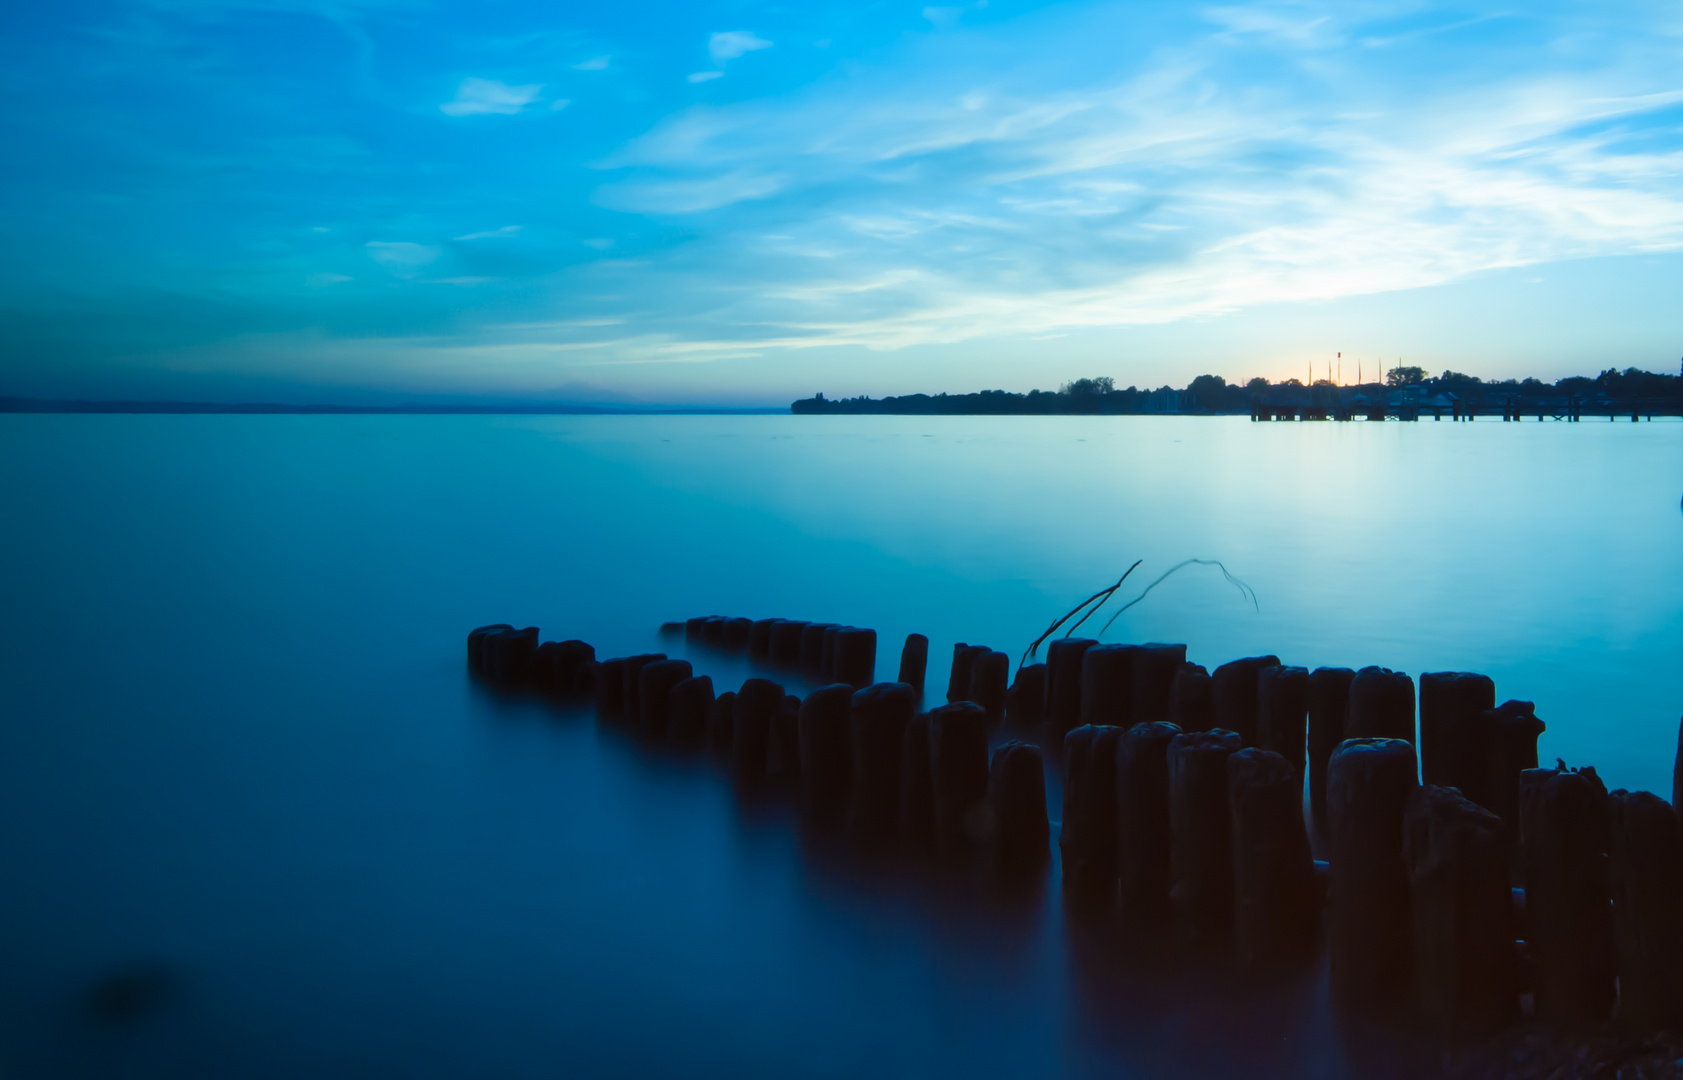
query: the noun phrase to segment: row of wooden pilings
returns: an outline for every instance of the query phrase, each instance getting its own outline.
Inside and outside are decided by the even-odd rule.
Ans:
[[[599,715],[647,740],[716,756],[744,789],[779,781],[796,787],[803,816],[866,845],[897,844],[955,859],[987,857],[1002,874],[1036,874],[1049,860],[1050,830],[1041,746],[1020,740],[989,744],[1002,722],[1056,750],[1064,781],[1059,847],[1066,894],[1117,907],[1126,922],[1172,934],[1185,950],[1266,970],[1312,954],[1324,926],[1335,995],[1352,1006],[1413,1009],[1442,1036],[1480,1036],[1518,1018],[1527,992],[1537,1019],[1570,1027],[1615,1018],[1635,1031],[1683,1025],[1683,831],[1670,803],[1648,792],[1606,791],[1593,769],[1537,768],[1537,738],[1545,728],[1528,701],[1497,704],[1493,680],[1470,672],[1425,673],[1416,681],[1383,667],[1305,669],[1262,655],[1207,669],[1185,661],[1185,645],[1118,645],[1068,637],[1051,642],[1045,662],[1021,666],[1012,681],[1007,655],[980,645],[955,645],[945,706],[921,710],[929,641],[909,635],[895,682],[875,682],[875,631],[794,620],[714,617],[664,625],[661,633],[821,684],[802,700],[768,677],[722,693],[688,661],[654,653],[598,661],[583,641],[540,642],[536,628],[482,627],[468,635],[469,670],[495,685],[594,702]],[[1314,862],[1303,808],[1306,783],[1310,817],[1326,831],[1329,863]]]

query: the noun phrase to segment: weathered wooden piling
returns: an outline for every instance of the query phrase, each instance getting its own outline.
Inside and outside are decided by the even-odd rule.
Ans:
[[[961,642],[955,644],[949,674],[949,679],[946,697],[948,703],[966,700],[973,700],[969,697],[971,689],[971,675],[975,658],[991,651],[987,646],[969,644]]]
[[[1134,654],[1139,650],[1136,645],[1118,644],[1098,644],[1084,651],[1082,661],[1080,718],[1083,725],[1132,726]]]
[[[1261,669],[1258,674],[1258,698],[1257,735],[1258,745],[1280,755],[1290,763],[1296,776],[1300,803],[1305,773],[1308,700],[1308,671],[1304,667],[1276,665]]]
[[[917,695],[909,683],[878,683],[852,694],[849,722],[852,755],[851,788],[848,829],[853,836],[867,842],[878,841],[893,834],[899,815],[902,760],[905,754],[906,728],[916,714]]]
[[[1185,663],[1177,671],[1171,692],[1169,720],[1184,732],[1206,731],[1215,727],[1215,703],[1212,678],[1202,665]]]
[[[631,726],[640,726],[642,718],[640,699],[642,669],[650,664],[666,660],[667,656],[662,653],[638,654],[625,659],[622,674],[622,714],[625,721]]]
[[[706,742],[711,709],[715,700],[714,688],[710,676],[702,675],[683,680],[672,687],[667,696],[667,713],[668,737],[675,746],[685,750],[696,750]]]
[[[575,639],[558,642],[554,654],[553,667],[550,674],[550,692],[558,696],[567,697],[577,697],[578,671],[583,665],[595,659],[595,648],[588,643]]]
[[[595,702],[597,689],[600,684],[602,664],[593,659],[579,665],[575,672],[570,696],[577,700]]]
[[[1133,700],[1131,719],[1133,724],[1170,721],[1170,703],[1176,676],[1186,657],[1186,646],[1182,644],[1148,643],[1138,647],[1133,655],[1133,671],[1132,678]]]
[[[1534,705],[1530,702],[1510,700],[1497,708],[1479,714],[1487,772],[1484,787],[1485,799],[1473,799],[1498,816],[1501,822],[1501,842],[1508,857],[1517,868],[1519,851],[1519,789],[1521,772],[1538,767],[1537,741],[1546,725],[1534,715]]]
[[[993,752],[989,772],[989,802],[994,829],[995,855],[999,868],[1008,875],[1040,869],[1049,859],[1049,826],[1043,761],[1039,746],[1009,740]]]
[[[624,675],[626,658],[612,658],[599,664],[596,692],[596,711],[603,719],[614,719],[624,715]]]
[[[661,623],[656,634],[663,639],[683,638],[686,630],[686,623],[670,621]]]
[[[751,625],[748,646],[748,654],[750,661],[763,664],[770,663],[771,644],[773,627],[782,619],[768,618],[754,621]]]
[[[1635,1031],[1676,1030],[1683,1025],[1683,884],[1683,829],[1673,808],[1652,793],[1615,790],[1609,797],[1609,861],[1619,993],[1618,1018],[1621,1025]]]
[[[1171,883],[1170,840],[1170,804],[1167,756],[1170,743],[1182,731],[1172,723],[1139,723],[1121,733],[1117,741],[1115,786],[1118,875],[1123,920],[1134,930],[1163,925],[1168,914]]]
[[[1343,734],[1345,738],[1395,738],[1415,742],[1415,699],[1413,682],[1406,674],[1375,666],[1368,666],[1357,671],[1351,683]]]
[[[832,684],[812,691],[801,704],[798,716],[798,744],[799,748],[802,810],[811,821],[827,823],[839,821],[847,809],[853,758],[850,718],[854,689],[846,684]]]
[[[1609,1016],[1615,996],[1611,893],[1607,870],[1608,807],[1606,790],[1592,770],[1532,769],[1522,772],[1520,783],[1520,813],[1528,942],[1534,973],[1532,988],[1537,1018],[1556,1024],[1577,1025],[1599,1022]]]
[[[988,727],[986,711],[973,702],[961,701],[939,707],[928,712],[929,766],[936,838],[942,850],[953,854],[984,838],[987,832],[988,764]]]
[[[734,737],[734,723],[736,699],[735,691],[727,691],[715,697],[708,711],[707,722],[706,744],[709,754],[721,762],[731,762]]]
[[[684,635],[687,646],[700,646],[705,644],[705,625],[708,617],[691,617],[684,622]]]
[[[1186,946],[1197,952],[1217,951],[1231,941],[1232,899],[1232,873],[1228,797],[1227,759],[1241,748],[1241,737],[1233,731],[1214,729],[1180,734],[1172,738],[1167,754],[1170,800],[1171,871],[1173,876],[1171,895],[1177,935]]]
[[[725,639],[725,626],[727,619],[722,616],[709,616],[703,622],[704,642],[708,648],[720,650],[724,649]]]
[[[774,666],[789,669],[797,669],[800,663],[801,641],[806,622],[794,620],[781,620],[772,625],[771,632],[769,663]]]
[[[1082,725],[1068,732],[1064,739],[1065,768],[1061,830],[1059,840],[1066,890],[1106,898],[1114,891],[1117,871],[1116,759],[1121,729],[1110,725]]]
[[[1021,666],[1007,691],[1006,702],[1006,718],[1009,723],[1026,728],[1037,728],[1043,723],[1046,697],[1046,666],[1042,663]]]
[[[1457,787],[1469,798],[1479,803],[1487,769],[1483,757],[1479,715],[1496,706],[1494,681],[1485,675],[1463,672],[1426,672],[1419,676],[1419,747],[1423,783]]]
[[[802,628],[800,647],[800,669],[807,678],[815,680],[819,678],[822,672],[823,647],[826,630],[840,627],[833,623],[809,623]]]
[[[467,662],[469,671],[475,674],[484,674],[484,641],[487,636],[503,631],[515,629],[509,624],[490,624],[474,628],[467,636]]]
[[[1260,671],[1264,668],[1279,665],[1279,659],[1272,655],[1239,659],[1220,666],[1211,674],[1211,685],[1214,701],[1216,727],[1235,732],[1240,738],[1242,746],[1256,745],[1258,687]]]
[[[1341,742],[1329,760],[1325,799],[1330,862],[1327,927],[1333,990],[1340,999],[1359,1006],[1384,1006],[1401,1001],[1409,991],[1413,961],[1411,938],[1413,923],[1408,893],[1409,873],[1403,850],[1404,823],[1409,797],[1418,786],[1416,753],[1411,743],[1396,739],[1354,739]]]
[[[733,617],[725,620],[723,624],[723,645],[726,651],[735,654],[744,654],[747,650],[752,632],[753,622],[743,617]]]
[[[913,850],[927,848],[933,840],[934,830],[933,788],[930,767],[929,718],[927,713],[918,712],[908,719],[903,732],[898,823],[899,832],[904,843]]]
[[[766,770],[767,777],[790,786],[800,783],[799,718],[802,702],[798,696],[786,693],[773,721],[768,736]]]
[[[928,637],[919,633],[913,633],[908,635],[902,649],[897,681],[911,687],[919,699],[923,697],[928,655]]]
[[[969,699],[982,707],[987,712],[990,724],[998,724],[1003,720],[1006,708],[1010,662],[1008,655],[997,651],[987,651],[973,658]]]
[[[1351,669],[1322,667],[1310,672],[1308,683],[1308,744],[1310,800],[1313,815],[1318,821],[1325,816],[1327,804],[1327,774],[1330,757],[1343,738],[1343,727],[1348,704],[1349,687],[1356,673]]]
[[[509,629],[487,634],[481,639],[484,652],[485,676],[493,684],[510,689],[524,686],[529,678],[531,665],[539,640],[538,627],[528,627],[523,629]]]
[[[839,624],[826,627],[823,633],[820,662],[819,681],[827,685],[837,681],[835,657],[836,641],[843,627]]]
[[[645,664],[639,671],[639,711],[636,729],[642,737],[655,741],[666,739],[668,733],[669,693],[674,686],[694,676],[692,665],[687,660],[667,659]]]
[[[1086,651],[1098,643],[1091,639],[1064,638],[1052,640],[1047,649],[1046,705],[1044,709],[1046,726],[1053,735],[1060,736],[1079,724],[1082,713],[1081,699],[1083,657]]]
[[[771,729],[783,706],[784,691],[781,685],[766,679],[754,678],[744,682],[734,701],[731,750],[733,776],[740,785],[753,786],[765,781]]]
[[[875,630],[847,626],[836,635],[834,676],[836,681],[850,684],[857,690],[870,685],[875,681],[874,676],[877,643]]]
[[[1409,870],[1415,1000],[1420,1014],[1440,1035],[1452,1039],[1479,1037],[1507,1024],[1518,1016],[1517,956],[1513,901],[1499,818],[1452,789],[1431,785],[1412,790],[1405,810],[1403,851]]]
[[[1255,747],[1238,750],[1227,758],[1228,794],[1233,881],[1235,954],[1242,963],[1256,967],[1269,967],[1301,958],[1310,950],[1319,921],[1314,865],[1302,812],[1302,778],[1299,766],[1275,751]]]

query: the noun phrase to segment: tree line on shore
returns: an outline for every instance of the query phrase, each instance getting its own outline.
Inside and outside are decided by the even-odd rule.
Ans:
[[[1603,370],[1597,377],[1572,376],[1549,383],[1533,378],[1490,381],[1448,370],[1433,377],[1417,366],[1399,366],[1386,372],[1384,381],[1340,386],[1323,379],[1308,385],[1296,378],[1274,383],[1260,376],[1243,383],[1229,383],[1219,375],[1200,375],[1184,388],[1117,388],[1111,377],[1085,378],[1066,383],[1056,391],[1032,390],[1024,394],[995,389],[963,394],[914,394],[895,397],[826,399],[822,393],[792,403],[791,411],[798,414],[979,414],[987,415],[1128,414],[1171,412],[1248,413],[1257,405],[1326,404],[1351,401],[1358,394],[1373,399],[1399,391],[1429,397],[1444,395],[1476,407],[1573,399],[1583,402],[1597,400],[1683,403],[1683,377],[1642,371],[1635,368]]]

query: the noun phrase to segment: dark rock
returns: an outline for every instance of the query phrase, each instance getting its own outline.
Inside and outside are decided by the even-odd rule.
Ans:
[[[1268,655],[1235,660],[1216,668],[1211,677],[1216,727],[1234,732],[1240,736],[1242,746],[1256,745],[1257,737],[1258,687],[1261,669],[1279,665],[1278,657]]]
[[[765,781],[771,730],[783,706],[784,693],[781,685],[766,679],[749,679],[744,682],[734,701],[731,754],[733,775],[737,782],[745,786],[753,786]]]
[[[719,760],[728,761],[732,759],[736,692],[726,691],[715,698],[708,712],[706,742],[709,753]]]
[[[1513,1022],[1519,1016],[1514,921],[1506,854],[1502,848],[1500,819],[1448,787],[1424,786],[1410,792],[1404,819],[1404,857],[1409,869],[1409,890],[1412,908],[1415,1000],[1423,1019],[1442,1036],[1452,1039],[1481,1036]]]
[[[1171,885],[1170,840],[1170,807],[1167,754],[1171,741],[1182,732],[1174,724],[1158,722],[1137,724],[1121,734],[1117,742],[1115,787],[1116,791],[1118,871],[1123,918],[1136,929],[1167,925]]]
[[[1390,738],[1415,742],[1415,702],[1413,682],[1406,674],[1375,666],[1368,666],[1357,671],[1351,683],[1343,733],[1345,738]]]
[[[668,701],[671,688],[693,676],[692,666],[688,661],[668,659],[653,662],[643,666],[639,673],[639,720],[636,726],[639,734],[648,739],[658,741],[665,739],[668,733]]]
[[[1234,944],[1240,962],[1264,968],[1304,957],[1310,950],[1319,921],[1319,907],[1315,900],[1314,863],[1302,814],[1302,780],[1300,768],[1278,752],[1260,748],[1243,748],[1227,760],[1234,903]]]
[[[1546,1022],[1578,1026],[1607,1019],[1615,997],[1611,896],[1605,854],[1608,817],[1607,792],[1593,771],[1573,772],[1562,769],[1533,769],[1522,772],[1520,787],[1526,922],[1521,932],[1530,949],[1534,974],[1531,982],[1537,1016]]]
[[[953,655],[946,698],[948,703],[973,700],[970,696],[972,682],[971,675],[975,659],[991,651],[987,646],[971,645],[961,642],[954,645]]]
[[[1117,873],[1117,850],[1116,761],[1121,729],[1108,725],[1083,725],[1068,732],[1064,740],[1065,769],[1061,829],[1059,840],[1066,889],[1096,897],[1109,897],[1114,890]]]
[[[799,667],[801,652],[801,641],[806,622],[791,620],[781,620],[772,625],[769,658],[769,663],[780,668],[795,669]]]
[[[1085,651],[1082,662],[1080,717],[1083,725],[1098,725],[1124,728],[1132,725],[1134,656],[1138,646],[1122,644],[1098,644]]]
[[[1187,733],[1206,731],[1214,728],[1216,711],[1212,679],[1204,666],[1186,662],[1177,669],[1170,699],[1170,721]]]
[[[973,702],[956,702],[931,710],[928,714],[929,766],[936,838],[943,851],[954,852],[989,837],[987,817],[988,781],[988,728],[986,711]]]
[[[1610,863],[1616,955],[1619,983],[1619,1024],[1636,1031],[1677,1030],[1683,1023],[1683,862],[1683,830],[1673,809],[1652,793],[1617,790],[1609,796]]]
[[[837,633],[835,648],[835,681],[852,685],[857,690],[873,684],[876,656],[876,631],[848,626]]]
[[[667,717],[669,738],[677,747],[693,751],[706,743],[711,711],[715,701],[714,687],[710,676],[703,675],[680,681],[667,693]]]
[[[467,661],[469,671],[475,674],[484,674],[484,656],[483,643],[486,636],[494,633],[515,629],[509,624],[491,624],[473,629],[467,637]]]
[[[898,823],[900,834],[909,847],[924,848],[932,842],[935,828],[933,793],[930,759],[929,718],[927,713],[916,713],[907,722],[903,732]]]
[[[877,841],[893,834],[899,816],[902,760],[906,753],[906,728],[916,713],[917,694],[905,683],[878,683],[852,694],[849,723],[852,752],[851,795],[848,823],[849,833],[862,840]],[[927,752],[925,748],[925,774],[927,778]]]
[[[1487,768],[1483,761],[1478,716],[1496,705],[1494,682],[1488,676],[1462,672],[1429,672],[1419,676],[1419,743],[1423,783],[1459,788],[1469,798],[1482,803],[1481,794]]]
[[[1328,765],[1331,755],[1343,738],[1343,725],[1348,706],[1349,687],[1356,673],[1351,669],[1322,667],[1310,673],[1308,683],[1308,748],[1310,801],[1313,815],[1318,821],[1325,816]]]
[[[1408,866],[1403,853],[1403,824],[1410,794],[1418,787],[1416,751],[1408,741],[1393,739],[1344,740],[1330,758],[1327,780],[1327,836],[1329,848],[1328,940],[1334,994],[1345,1001],[1364,1006],[1390,1005],[1404,1000],[1410,987],[1413,958],[1411,936],[1413,923],[1408,894]]]
[[[1060,735],[1079,725],[1082,714],[1082,674],[1084,653],[1098,643],[1091,639],[1061,638],[1052,641],[1047,650],[1047,673],[1045,714],[1048,730],[1055,735]]]
[[[903,647],[897,681],[911,687],[918,698],[923,697],[928,653],[928,640],[925,635],[913,633],[908,635]]]
[[[1258,694],[1257,733],[1258,745],[1282,756],[1292,765],[1297,781],[1300,803],[1305,771],[1307,719],[1309,690],[1307,668],[1277,665],[1264,668],[1258,673]]]
[[[973,659],[969,699],[982,707],[987,712],[990,724],[997,724],[1004,719],[1008,689],[1010,659],[1004,652],[985,651]]]
[[[624,675],[626,658],[613,658],[600,663],[598,667],[595,699],[597,712],[603,719],[616,719],[624,716]]]
[[[1147,643],[1138,647],[1133,658],[1133,703],[1131,714],[1133,724],[1171,721],[1170,706],[1176,675],[1186,660],[1186,646],[1181,644]]]
[[[812,691],[800,707],[798,722],[802,809],[810,820],[829,823],[839,821],[847,809],[853,754],[849,715],[855,690],[847,684],[832,684]]]
[[[1049,858],[1049,825],[1043,760],[1038,746],[1009,740],[993,752],[989,772],[989,800],[994,829],[996,859],[1001,869],[1011,872],[1039,869]]]
[[[623,687],[622,691],[623,715],[627,723],[633,725],[640,725],[642,718],[640,691],[641,687],[641,670],[650,664],[666,660],[666,654],[655,653],[653,654],[641,654],[626,658],[622,670]]]
[[[1170,800],[1171,868],[1173,879],[1171,894],[1177,936],[1195,951],[1209,952],[1222,948],[1230,940],[1232,913],[1232,880],[1228,796],[1227,759],[1242,747],[1239,734],[1221,729],[1187,733],[1172,738],[1167,754]]]

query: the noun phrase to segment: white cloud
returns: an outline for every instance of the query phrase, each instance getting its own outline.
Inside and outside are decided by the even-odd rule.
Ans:
[[[413,273],[437,259],[441,252],[439,247],[410,242],[369,241],[364,245],[370,257],[391,272],[404,275]]]
[[[749,52],[771,48],[775,43],[761,38],[749,31],[714,32],[709,39],[708,48],[714,63],[721,66]]]
[[[606,69],[610,62],[610,56],[602,55],[572,65],[572,70],[585,71],[597,71]]]
[[[453,100],[439,105],[440,110],[450,116],[461,116],[491,114],[517,114],[538,98],[544,84],[513,86],[497,81],[469,77],[462,81]]]
[[[549,107],[551,111],[559,111],[565,109],[571,104],[571,100],[562,98],[554,100]]]
[[[693,84],[705,82],[721,78],[723,73],[719,71],[701,71],[693,73],[688,76],[688,81]]]
[[[487,239],[511,238],[519,234],[524,227],[520,225],[508,225],[492,230],[475,232],[455,237],[456,241],[469,241]]]

